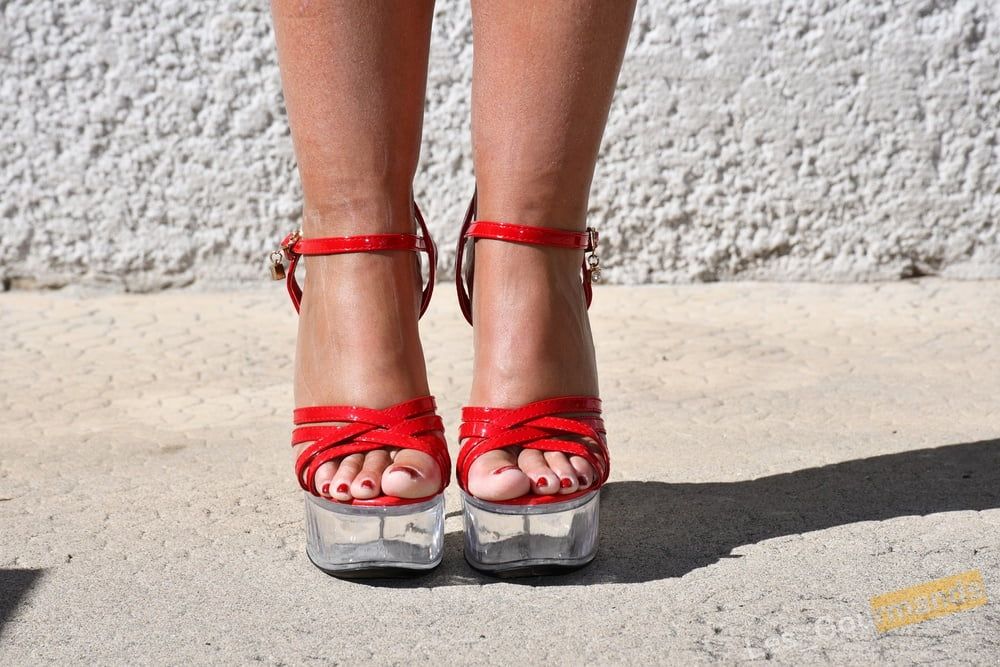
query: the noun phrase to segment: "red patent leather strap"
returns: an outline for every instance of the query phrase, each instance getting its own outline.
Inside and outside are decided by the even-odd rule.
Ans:
[[[286,274],[286,282],[289,295],[296,310],[300,307],[302,291],[295,277],[295,270],[301,256],[314,255],[329,255],[362,252],[391,251],[419,251],[426,252],[428,257],[428,281],[423,290],[420,311],[420,316],[427,310],[433,291],[436,271],[436,247],[430,235],[420,210],[414,201],[414,217],[421,231],[421,237],[414,234],[374,234],[343,237],[299,238],[296,231],[286,236],[281,245],[284,255],[290,261]]]
[[[294,412],[295,428],[292,435],[292,446],[309,443],[298,455],[295,465],[296,475],[302,488],[315,495],[320,495],[315,483],[315,473],[323,464],[348,455],[389,447],[411,449],[426,453],[434,459],[440,471],[442,483],[434,495],[441,492],[449,483],[451,462],[443,434],[443,424],[437,413],[434,397],[426,396],[401,403],[385,409],[374,409],[355,406],[320,406],[297,408]],[[384,495],[366,500],[354,499],[347,504],[360,505],[389,505],[412,504],[426,499],[407,499]]]
[[[503,222],[476,220],[477,194],[474,192],[460,232],[456,256],[456,284],[460,307],[468,322],[472,324],[472,311],[471,296],[473,288],[474,265],[470,260],[467,267],[463,267],[463,260],[467,243],[472,239],[481,238],[594,252],[598,238],[596,230],[584,232],[530,226]],[[590,306],[592,299],[592,272],[585,258],[582,263],[582,285],[587,306]]]
[[[600,487],[608,478],[610,463],[606,440],[606,432],[601,414],[601,402],[598,397],[568,396],[537,401],[517,408],[465,407],[462,412],[463,423],[460,429],[461,448],[456,464],[457,479],[461,488],[467,491],[468,473],[473,462],[487,452],[512,446],[543,451],[557,451],[584,458],[595,470],[597,477],[594,484],[574,494],[542,495],[531,494],[503,502],[507,504],[540,504],[567,500]]]
[[[476,238],[499,239],[513,242],[571,249],[586,250],[590,249],[590,234],[582,232],[490,221],[476,220],[469,225],[464,235],[468,238]]]

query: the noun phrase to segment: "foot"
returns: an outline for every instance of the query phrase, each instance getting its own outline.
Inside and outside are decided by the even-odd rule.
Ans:
[[[474,379],[469,406],[517,407],[536,400],[567,395],[598,396],[598,387],[594,347],[580,280],[580,254],[572,251],[483,239],[476,242],[473,311],[475,343]],[[491,451],[476,459],[469,469],[468,491],[483,500],[507,500],[527,494],[569,494],[595,484],[596,472],[585,459],[560,453],[514,448]]]
[[[306,273],[300,314],[295,367],[295,406],[356,405],[379,409],[429,394],[423,355],[417,328],[421,283],[413,253],[400,251],[304,257]],[[322,496],[339,501],[373,498],[382,494],[415,499],[433,494],[441,484],[440,472],[432,457],[416,450],[386,448],[347,456],[323,465],[316,471],[316,486]],[[340,236],[359,233],[330,229],[310,229],[307,223],[305,236]],[[377,230],[384,232],[412,232],[405,224],[403,228]],[[294,447],[294,457],[309,443]]]

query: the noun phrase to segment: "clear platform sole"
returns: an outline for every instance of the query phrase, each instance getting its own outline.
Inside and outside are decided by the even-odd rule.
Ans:
[[[599,520],[599,489],[577,498],[563,502],[538,505],[505,505],[482,500],[463,493],[463,510],[465,534],[465,558],[474,568],[500,576],[527,576],[573,570],[589,563],[595,556],[598,544]]]
[[[442,559],[444,527],[444,495],[440,494],[424,502],[398,506],[372,507],[355,506],[336,503],[305,493],[305,504],[308,556],[315,565],[326,573],[343,578],[356,578],[415,575],[436,567]]]

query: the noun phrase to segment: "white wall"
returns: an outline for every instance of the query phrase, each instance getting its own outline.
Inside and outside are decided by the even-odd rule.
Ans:
[[[592,220],[603,232],[606,278],[619,283],[746,278],[832,280],[889,279],[928,273],[970,278],[1000,275],[1000,10],[995,0],[920,1],[818,0],[641,0],[592,196]],[[297,179],[281,101],[266,2],[262,0],[127,2],[123,0],[9,0],[0,5],[0,278],[8,285],[108,284],[136,290],[187,284],[264,280],[265,255],[282,233],[298,223]],[[472,51],[466,0],[438,0],[423,161],[416,188],[443,250],[443,274],[472,183],[468,130],[468,91]]]

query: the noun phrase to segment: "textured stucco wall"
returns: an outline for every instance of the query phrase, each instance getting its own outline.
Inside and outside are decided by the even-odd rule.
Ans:
[[[918,1],[821,0],[771,1],[642,0],[592,196],[592,219],[604,231],[607,279],[618,282],[710,280],[737,278],[842,280],[904,277],[929,273],[965,277],[1000,276],[1000,9],[996,0]],[[259,0],[130,3],[123,0],[0,0],[0,276],[6,285],[107,284],[133,289],[263,278],[266,252],[299,215],[297,179],[283,112],[266,3]],[[468,91],[472,50],[466,1],[438,0],[422,165],[416,187],[443,249],[443,273],[472,182],[468,132]]]

